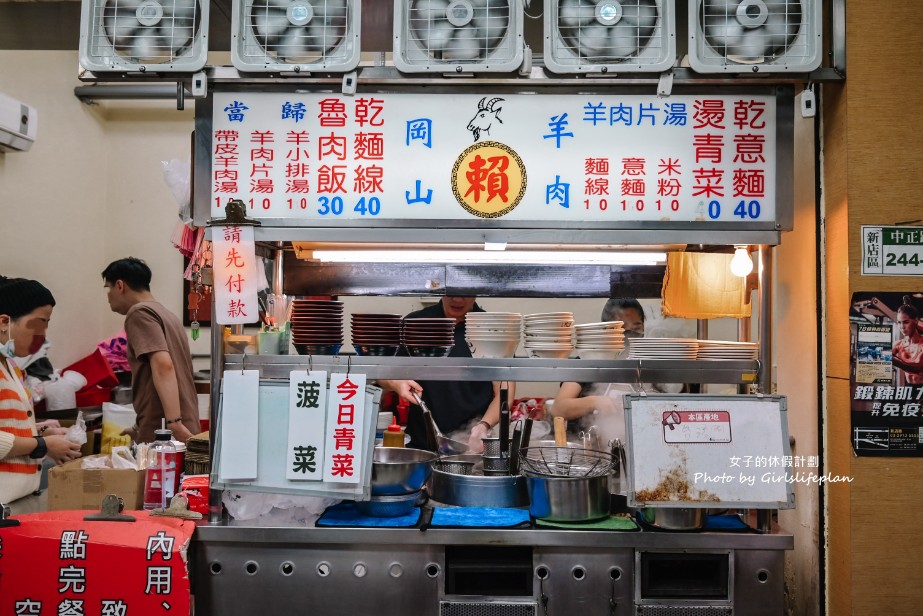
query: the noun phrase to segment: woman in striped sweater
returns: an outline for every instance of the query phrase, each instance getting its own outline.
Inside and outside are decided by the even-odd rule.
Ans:
[[[80,456],[80,446],[57,434],[38,435],[31,400],[23,382],[22,373],[13,360],[15,356],[26,356],[38,350],[43,342],[55,301],[49,290],[35,280],[0,278],[0,502],[6,503],[32,493],[39,488],[42,460],[46,455],[59,464]]]

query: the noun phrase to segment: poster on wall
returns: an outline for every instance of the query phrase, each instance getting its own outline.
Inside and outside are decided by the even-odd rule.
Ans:
[[[923,322],[919,319],[923,306],[923,293],[863,292],[853,294],[850,315],[851,368],[850,373],[851,408],[851,440],[856,456],[923,456]]]

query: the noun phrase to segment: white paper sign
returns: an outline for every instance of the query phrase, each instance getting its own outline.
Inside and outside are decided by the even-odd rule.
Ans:
[[[253,323],[259,320],[257,292],[259,280],[253,228],[249,226],[229,226],[216,228],[213,234],[213,247],[215,315],[218,324],[240,324]]]
[[[325,427],[327,403],[327,373],[323,371],[308,372],[304,370],[290,372],[288,422],[288,445],[286,457],[286,479],[297,481],[311,480],[321,481],[323,477],[323,466],[325,446]]]
[[[224,372],[223,382],[220,433],[220,456],[219,473],[221,481],[248,481],[256,479],[258,468],[257,464],[259,435],[258,425],[259,405],[259,370],[230,370]]]
[[[811,481],[812,476],[794,467],[788,441],[786,414],[779,399],[769,397],[688,395],[647,395],[642,397],[626,395],[626,412],[630,458],[630,501],[661,506],[682,506],[701,507],[716,506],[720,503],[785,508],[793,505],[791,498],[793,482]]]
[[[360,483],[360,473],[366,453],[364,445],[367,427],[365,420],[366,390],[366,375],[357,373],[331,373],[330,378],[330,386],[328,398],[323,479],[325,482]]]
[[[489,219],[580,222],[689,221],[732,223],[775,222],[776,212],[776,97],[769,95],[731,94],[675,94],[667,98],[633,94],[499,94],[480,89],[476,95],[381,93],[351,96],[315,93],[216,92],[213,99],[211,158],[211,213],[217,217],[231,198],[245,201],[249,217],[351,222],[354,226],[372,226],[380,219]]]

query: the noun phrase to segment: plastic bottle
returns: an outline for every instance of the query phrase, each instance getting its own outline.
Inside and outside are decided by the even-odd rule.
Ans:
[[[404,439],[405,431],[397,422],[397,417],[394,416],[392,423],[383,434],[383,446],[388,447],[404,447]]]
[[[168,507],[173,495],[178,470],[176,450],[172,442],[172,432],[167,429],[155,430],[155,440],[149,450],[148,459],[148,464],[145,475],[145,484],[143,510],[149,510]]]

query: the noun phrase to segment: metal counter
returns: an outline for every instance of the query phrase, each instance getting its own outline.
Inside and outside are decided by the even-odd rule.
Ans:
[[[200,612],[225,616],[307,612],[320,616],[340,614],[487,616],[562,614],[660,615],[665,616],[712,615],[758,616],[782,614],[784,551],[794,549],[793,535],[703,532],[635,532],[527,529],[450,529],[296,528],[260,527],[233,523],[198,526],[192,547],[191,563],[196,606]]]

